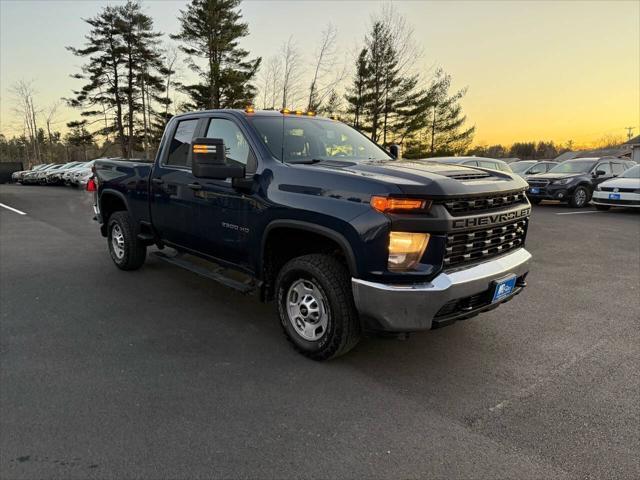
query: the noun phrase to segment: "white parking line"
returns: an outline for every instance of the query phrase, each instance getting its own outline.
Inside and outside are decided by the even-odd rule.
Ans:
[[[572,212],[556,213],[556,215],[563,215],[582,214],[586,214],[601,213],[605,213],[605,212],[593,210],[594,211],[580,211]]]
[[[26,215],[26,213],[9,206],[2,203],[0,203],[0,207],[2,207],[9,210],[21,215]]]

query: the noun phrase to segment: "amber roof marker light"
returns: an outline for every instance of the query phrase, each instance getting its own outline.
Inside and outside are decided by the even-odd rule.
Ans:
[[[316,116],[316,112],[312,111],[306,111],[298,109],[293,111],[287,108],[284,108],[280,110],[281,115],[282,114],[288,114],[300,116]]]

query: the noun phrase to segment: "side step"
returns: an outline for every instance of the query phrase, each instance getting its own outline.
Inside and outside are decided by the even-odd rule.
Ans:
[[[207,264],[212,265],[213,269],[204,266],[188,259],[186,254],[178,253],[174,255],[169,255],[161,251],[153,251],[152,255],[166,262],[190,271],[203,277],[208,278],[229,287],[239,291],[244,294],[251,294],[255,289],[255,285],[251,278],[245,275],[247,281],[242,281],[231,278],[224,273],[229,269],[207,262]]]

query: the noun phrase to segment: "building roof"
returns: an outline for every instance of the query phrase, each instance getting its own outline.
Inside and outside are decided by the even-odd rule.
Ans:
[[[565,152],[554,159],[554,161],[559,162],[575,159],[593,157],[601,158],[604,157],[620,157],[629,156],[632,149],[631,145],[626,145],[624,144],[619,147],[608,148],[588,150],[573,151]]]
[[[640,145],[640,135],[638,135],[623,143],[622,145]]]

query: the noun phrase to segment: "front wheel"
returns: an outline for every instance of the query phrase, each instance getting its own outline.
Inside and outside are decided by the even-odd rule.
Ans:
[[[284,333],[296,349],[304,355],[315,360],[326,360],[345,354],[358,343],[361,333],[358,314],[352,297],[350,276],[346,268],[333,256],[321,254],[313,254],[295,258],[286,263],[279,273],[276,283],[276,294],[279,316]]]
[[[145,261],[146,255],[146,246],[138,240],[128,212],[124,211],[119,211],[114,213],[109,217],[108,226],[108,246],[111,257],[116,266],[123,270],[135,270],[140,268]]]
[[[529,201],[534,205],[539,205],[541,203],[542,199],[538,198],[529,198]]]
[[[575,208],[582,208],[586,206],[589,200],[590,195],[588,189],[582,186],[580,186],[575,189],[573,194],[569,201],[570,205]]]

